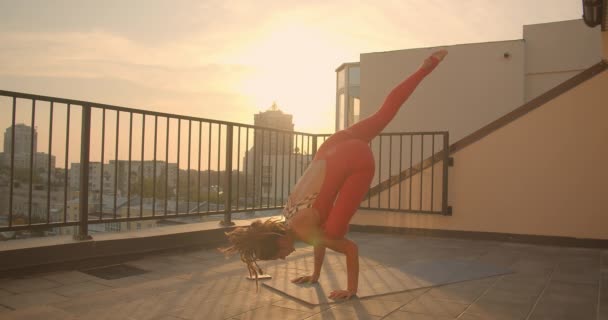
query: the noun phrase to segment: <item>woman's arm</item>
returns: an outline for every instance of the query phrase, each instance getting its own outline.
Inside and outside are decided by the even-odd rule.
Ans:
[[[314,263],[313,282],[317,281],[320,275],[321,268],[323,263],[326,249],[324,246],[322,246],[316,245],[318,246],[314,246]]]
[[[345,298],[347,299],[356,294],[358,289],[359,263],[358,246],[351,240],[345,238],[337,240],[324,239],[324,245],[333,250],[342,253],[346,255],[347,275],[347,290],[338,290],[332,291],[329,297],[334,299]]]
[[[296,284],[303,283],[316,283],[320,277],[320,273],[324,258],[326,249],[324,246],[316,245],[314,247],[314,270],[312,275],[308,276],[300,276],[291,280],[291,282]]]
[[[305,215],[293,217],[290,225],[295,237],[315,247],[315,271],[320,270],[323,259],[318,259],[324,257],[325,248],[329,248],[337,252],[345,254],[347,267],[347,290],[336,290],[331,292],[329,297],[334,299],[343,298],[349,298],[357,293],[358,287],[359,266],[358,255],[358,247],[354,242],[346,238],[332,239],[326,236],[319,226],[316,220],[305,218]],[[301,277],[291,280],[296,283],[310,282],[313,278],[313,276]]]

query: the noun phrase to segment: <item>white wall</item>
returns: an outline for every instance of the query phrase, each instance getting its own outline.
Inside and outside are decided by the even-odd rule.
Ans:
[[[523,40],[450,46],[448,57],[421,83],[384,132],[392,132],[449,131],[451,142],[455,142],[512,110],[523,103],[524,51]],[[361,55],[361,117],[364,118],[376,111],[392,88],[417,69],[421,61],[438,48],[423,48]],[[381,166],[378,151],[379,142],[375,141],[372,146],[377,163],[377,172],[372,186],[378,182],[378,171],[381,171],[381,180],[388,179],[388,140],[385,139]],[[420,161],[420,137],[414,137],[413,159]],[[391,175],[398,174],[398,153],[394,151]],[[431,143],[428,136],[425,145],[425,156],[430,156]],[[408,142],[404,140],[404,156],[409,160],[409,149]],[[442,148],[442,140],[438,138],[436,152]],[[504,58],[505,52],[509,52],[510,58]]]
[[[510,111],[523,103],[523,87],[524,45],[522,40],[450,46],[449,55],[438,68],[424,80],[384,132],[417,131],[449,131],[453,142],[458,140]],[[439,48],[423,48],[388,52],[361,54],[361,102],[363,118],[376,111],[392,88],[417,69],[426,56]],[[509,59],[502,57],[505,52],[511,54]]]
[[[602,56],[602,35],[598,28],[590,29],[580,20],[574,20],[524,26],[524,39],[518,40],[458,45],[447,47],[449,54],[444,62],[422,82],[384,132],[450,131],[450,143],[454,143],[561,83],[601,60]],[[405,50],[362,54],[360,59],[361,75],[361,119],[376,111],[392,88],[416,70],[425,57],[439,48],[418,48]],[[389,178],[388,165],[382,164],[381,181]],[[418,148],[414,148],[414,159],[420,159]],[[372,145],[378,163],[378,146]],[[398,168],[394,166],[391,175],[397,174]],[[379,180],[377,172],[373,185]],[[388,160],[384,151],[383,162]],[[399,159],[394,155],[393,164]],[[430,151],[427,144],[425,150]]]
[[[523,36],[525,44],[525,98],[527,102],[600,61],[602,57],[602,43],[600,27],[592,28],[587,27],[581,19],[576,20],[530,25],[523,26]]]
[[[374,225],[413,228],[506,233],[596,239],[608,239],[608,166],[608,150],[606,146],[608,110],[607,106],[608,70],[592,78],[453,154],[455,166],[449,168],[448,204],[453,207],[453,215],[449,216],[401,213],[378,210],[360,210],[350,223],[362,225]],[[418,184],[419,174],[413,178],[413,210],[418,209],[420,190]],[[389,192],[393,192],[391,209],[397,207],[393,199],[398,199],[398,188],[394,187],[380,196],[382,202],[387,204]],[[425,173],[423,204],[428,205],[429,185],[428,168]],[[403,202],[407,204],[409,192],[408,180],[404,180],[401,190]],[[436,174],[434,187],[440,186],[440,178]],[[439,192],[434,199],[435,206],[439,206],[438,199]]]

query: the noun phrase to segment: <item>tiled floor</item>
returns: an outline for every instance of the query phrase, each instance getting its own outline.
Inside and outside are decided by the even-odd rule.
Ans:
[[[350,233],[350,237],[359,244],[361,269],[424,260],[466,259],[509,268],[516,273],[433,288],[428,288],[313,307],[299,303],[286,296],[272,292],[261,285],[257,294],[255,282],[245,279],[246,270],[238,257],[225,258],[214,250],[187,251],[151,256],[126,263],[149,272],[116,280],[105,280],[76,271],[68,271],[37,275],[20,279],[0,279],[0,319],[282,319],[457,319],[466,320],[495,319],[608,320],[608,251],[441,238],[410,237],[384,234]],[[261,264],[267,273],[286,272],[296,274],[309,272],[312,268],[312,248],[302,246],[285,261],[274,261]],[[338,254],[328,252],[326,267],[330,267],[332,263],[344,263]]]

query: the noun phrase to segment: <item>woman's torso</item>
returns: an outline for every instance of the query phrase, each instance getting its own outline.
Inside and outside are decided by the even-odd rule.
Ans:
[[[321,226],[325,221],[337,194],[343,177],[347,175],[348,165],[338,156],[339,152],[337,146],[348,140],[352,140],[352,138],[346,131],[340,131],[332,136],[323,143],[317,152],[314,158],[296,184],[289,197],[287,203],[283,212],[288,226],[293,227],[292,222],[297,215],[296,222],[308,225],[313,224]]]

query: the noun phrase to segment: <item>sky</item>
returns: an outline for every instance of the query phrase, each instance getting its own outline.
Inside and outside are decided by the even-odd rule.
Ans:
[[[334,132],[336,68],[344,62],[357,62],[362,53],[480,42],[522,39],[522,25],[577,19],[582,16],[581,0],[514,0],[506,1],[460,0],[323,1],[319,0],[299,1],[161,0],[108,0],[102,1],[70,0],[0,0],[0,89],[97,102],[135,108],[251,124],[254,114],[268,109],[275,100],[282,111],[294,115],[295,130],[313,133],[329,133]],[[9,117],[8,108],[1,108],[0,118]]]

